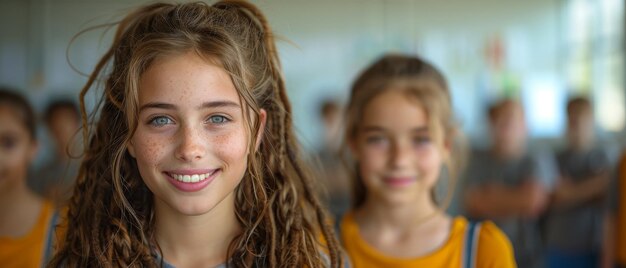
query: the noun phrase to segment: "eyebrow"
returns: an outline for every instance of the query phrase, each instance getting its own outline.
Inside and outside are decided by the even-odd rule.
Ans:
[[[379,126],[366,126],[362,128],[362,131],[367,132],[374,132],[379,131],[383,132],[387,130],[387,129],[384,128]],[[418,127],[411,129],[411,132],[428,132],[429,130],[427,126],[421,126],[419,127]]]
[[[240,107],[240,105],[234,102],[230,101],[213,101],[211,102],[205,102],[199,106],[198,105],[198,109],[208,108],[229,107]],[[177,106],[173,104],[169,103],[157,102],[151,102],[146,104],[145,104],[140,107],[139,112],[143,111],[143,110],[151,108],[171,110],[177,110]]]

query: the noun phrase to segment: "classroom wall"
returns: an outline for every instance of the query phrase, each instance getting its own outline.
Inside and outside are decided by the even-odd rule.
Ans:
[[[290,96],[293,103],[296,128],[306,148],[314,148],[322,141],[317,109],[318,102],[330,96],[345,100],[351,82],[362,68],[384,52],[418,53],[431,61],[446,74],[453,92],[455,108],[459,115],[459,121],[470,137],[482,137],[484,133],[482,125],[484,106],[494,99],[503,95],[523,95],[535,89],[541,97],[544,91],[554,100],[553,106],[545,105],[549,111],[540,111],[539,119],[547,117],[548,131],[540,127],[539,136],[554,136],[560,130],[558,110],[563,86],[560,46],[562,37],[560,21],[562,0],[476,0],[472,1],[460,0],[263,0],[255,1],[266,14],[275,30],[282,40],[278,43]],[[87,78],[77,72],[89,73],[109,44],[112,31],[103,34],[103,29],[91,31],[77,37],[68,49],[71,39],[80,31],[90,26],[113,21],[131,8],[147,1],[117,0],[113,1],[93,0],[2,0],[0,5],[0,84],[23,88],[38,106],[43,105],[49,96],[60,94],[76,94]],[[68,58],[76,69],[72,69],[68,63]],[[93,96],[87,100],[93,106]],[[489,63],[496,57],[497,64]]]

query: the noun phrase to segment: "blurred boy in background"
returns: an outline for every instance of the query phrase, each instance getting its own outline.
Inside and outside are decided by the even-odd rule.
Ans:
[[[600,147],[595,143],[593,111],[590,101],[582,96],[570,100],[567,105],[567,146],[557,153],[556,157],[559,173],[559,177],[553,193],[549,211],[546,220],[546,237],[547,263],[550,268],[576,268],[597,267],[600,263],[600,253],[602,246],[602,229],[609,183],[611,166],[608,154],[605,149]]]
[[[469,217],[477,220],[488,219],[493,220],[507,235],[513,244],[516,260],[519,267],[544,267],[543,253],[538,223],[538,217],[545,209],[553,182],[554,170],[552,158],[547,155],[529,153],[526,146],[527,133],[524,112],[520,103],[514,100],[507,99],[496,103],[489,109],[488,113],[492,142],[490,147],[486,150],[476,150],[470,157],[463,183],[465,210]]]
[[[77,106],[72,100],[57,100],[50,103],[45,110],[44,115],[44,122],[54,144],[54,153],[51,159],[29,179],[29,186],[36,192],[52,201],[58,206],[64,205],[71,195],[74,182],[80,164],[80,160],[75,158],[80,155],[80,135],[76,135],[80,126],[80,114]]]
[[[324,139],[322,146],[317,152],[317,157],[320,163],[322,169],[319,173],[321,197],[325,204],[336,220],[340,219],[343,214],[347,211],[350,205],[350,186],[347,171],[339,155],[342,138],[342,109],[340,105],[336,100],[329,99],[322,102],[320,106],[319,114],[323,123]]]

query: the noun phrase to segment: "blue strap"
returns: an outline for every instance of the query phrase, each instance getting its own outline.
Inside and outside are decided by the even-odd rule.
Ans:
[[[54,242],[55,232],[58,221],[59,215],[57,211],[56,210],[53,214],[53,215],[49,224],[47,238],[45,246],[45,253],[42,265],[42,267],[45,267],[46,265],[50,260],[52,256],[53,251],[52,253]]]
[[[464,253],[462,262],[462,267],[467,268],[474,268],[476,263],[477,243],[477,238],[476,236],[477,232],[480,228],[480,222],[470,221],[466,232],[466,236],[464,248]]]

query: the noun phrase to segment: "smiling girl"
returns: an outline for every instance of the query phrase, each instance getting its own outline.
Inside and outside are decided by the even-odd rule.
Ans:
[[[57,214],[52,203],[42,199],[27,186],[28,169],[36,155],[38,144],[36,140],[36,128],[34,112],[26,98],[12,90],[0,88],[0,264],[4,267],[41,267],[48,260],[53,249]]]
[[[444,77],[430,64],[416,57],[389,55],[378,60],[361,74],[353,85],[347,113],[347,146],[355,163],[353,186],[354,201],[352,209],[341,222],[341,238],[354,267],[515,267],[510,243],[503,233],[491,222],[471,223],[462,217],[453,218],[445,214],[445,205],[439,206],[434,198],[434,188],[444,167],[453,178],[459,169],[460,147],[457,141],[459,131],[454,123],[449,92]],[[453,186],[449,186],[448,196],[453,190]]]
[[[135,11],[120,22],[111,48],[100,61],[82,92],[83,97],[99,77],[106,79],[99,118],[94,128],[88,128],[83,103],[83,119],[89,142],[69,210],[68,234],[51,266],[88,267],[100,266],[135,267],[210,267],[221,266],[244,267],[339,267],[340,261],[338,246],[325,215],[311,189],[311,179],[302,163],[292,130],[290,109],[273,36],[264,16],[256,7],[244,1],[223,1],[210,5],[199,3],[175,4],[152,4]],[[321,244],[317,236],[321,234],[325,243]]]

